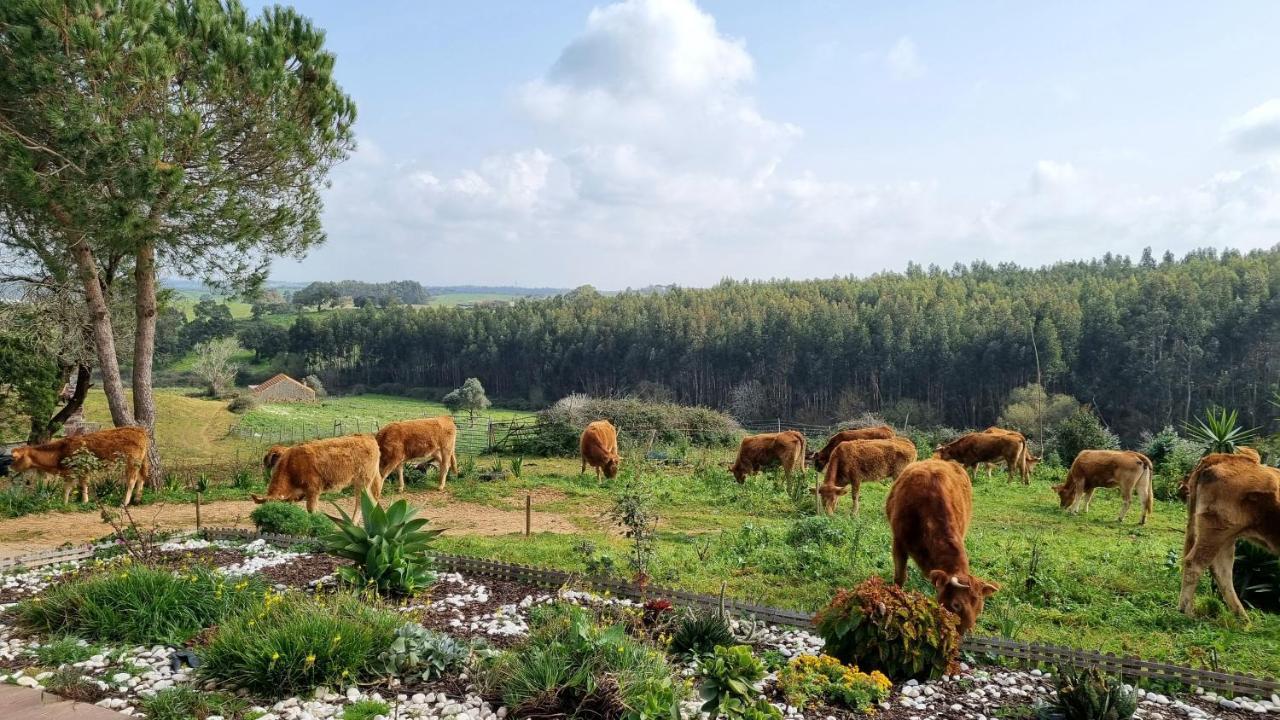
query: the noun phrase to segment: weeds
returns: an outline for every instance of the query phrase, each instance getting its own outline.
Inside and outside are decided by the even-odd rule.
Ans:
[[[140,700],[139,707],[149,720],[203,720],[211,716],[219,716],[227,720],[241,720],[248,717],[250,704],[247,700],[227,693],[217,692],[200,692],[190,688],[180,687],[172,687]]]

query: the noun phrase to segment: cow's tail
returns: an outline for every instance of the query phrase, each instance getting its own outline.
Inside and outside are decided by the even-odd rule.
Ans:
[[[1197,490],[1199,475],[1203,465],[1201,461],[1190,473],[1187,483],[1187,523],[1185,533],[1183,559],[1184,563],[1191,550],[1195,546],[1196,534],[1195,522],[1197,506]]]
[[[802,432],[800,435],[799,458],[799,467],[802,474],[807,470],[806,461],[807,463],[807,438]]]
[[[1140,462],[1143,466],[1142,475],[1140,479],[1140,490],[1142,497],[1144,512],[1144,517],[1153,512],[1153,466],[1152,462],[1145,454],[1139,453]]]

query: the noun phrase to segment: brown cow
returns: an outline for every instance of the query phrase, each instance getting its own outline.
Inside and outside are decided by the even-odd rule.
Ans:
[[[1245,616],[1245,610],[1234,589],[1233,574],[1236,540],[1242,538],[1251,541],[1275,554],[1280,554],[1280,470],[1262,465],[1241,454],[1207,455],[1191,476],[1184,551],[1182,584],[1178,607],[1183,613],[1193,614],[1194,597],[1197,584],[1206,567],[1210,568],[1225,604],[1238,616]]]
[[[1202,457],[1195,467],[1180,480],[1177,495],[1178,499],[1185,503],[1188,499],[1191,478],[1200,467],[1233,457],[1243,458],[1256,463],[1261,464],[1261,455],[1254,449],[1247,446],[1237,446],[1234,454],[1220,453],[1213,453]]]
[[[377,440],[372,435],[361,434],[310,441],[289,447],[274,446],[267,454],[275,453],[275,459],[271,466],[271,477],[265,495],[251,494],[252,499],[259,504],[272,500],[291,502],[305,499],[308,512],[315,512],[320,493],[353,485],[355,492],[355,508],[353,516],[359,513],[360,497],[366,490],[376,499],[380,498],[383,478],[379,473],[380,455]],[[264,457],[265,466],[269,457]]]
[[[457,427],[452,417],[446,415],[434,418],[416,419],[391,423],[380,429],[376,436],[381,456],[379,473],[384,482],[392,470],[398,471],[399,492],[403,493],[405,488],[403,467],[407,461],[418,458],[430,458],[438,464],[440,470],[438,490],[444,490],[450,468],[457,465],[456,455]]]
[[[956,461],[963,465],[969,473],[973,473],[980,462],[1004,462],[1012,480],[1016,467],[1024,484],[1029,484],[1030,471],[1031,467],[1025,439],[1020,433],[1004,433],[974,432],[962,436],[936,449],[936,455],[939,459]]]
[[[38,445],[18,447],[12,451],[11,471],[15,473],[31,470],[62,476],[64,484],[64,504],[69,501],[73,483],[78,482],[82,502],[88,503],[88,478],[86,473],[73,473],[64,462],[83,448],[104,463],[124,462],[125,479],[124,507],[129,505],[135,492],[142,498],[143,484],[149,467],[148,456],[150,441],[146,430],[140,427],[126,426],[73,436]]]
[[[1119,488],[1123,503],[1117,522],[1122,522],[1130,506],[1133,493],[1136,489],[1143,504],[1139,524],[1144,524],[1153,509],[1152,464],[1149,458],[1141,453],[1130,451],[1106,450],[1084,450],[1077,455],[1063,483],[1053,487],[1060,499],[1060,507],[1077,513],[1082,502],[1084,512],[1088,512],[1094,491],[1099,488]]]
[[[598,483],[601,479],[601,470],[608,479],[616,477],[621,459],[618,453],[617,430],[608,420],[601,419],[587,425],[580,438],[580,452],[582,463],[580,473],[584,473],[588,465],[595,467]]]
[[[746,477],[771,466],[781,464],[789,486],[792,474],[797,469],[802,473],[805,468],[805,458],[806,440],[802,433],[792,430],[760,434],[745,437],[741,440],[739,450],[734,462],[728,467],[739,484],[745,483]]]
[[[896,437],[892,439],[857,440],[841,442],[830,455],[824,479],[818,489],[824,511],[829,515],[833,514],[838,498],[848,487],[851,491],[853,512],[858,513],[860,484],[865,481],[875,481],[888,477],[895,477],[908,465],[917,459],[917,448],[908,438]]]
[[[1023,471],[1026,476],[1030,475],[1041,459],[1031,454],[1030,445],[1024,443],[1023,464]],[[1027,438],[1020,432],[995,426],[989,426],[981,432],[989,434],[1001,434],[1016,438],[1025,443]],[[987,479],[991,478],[994,469],[999,463],[983,462],[978,466],[986,470]]]
[[[896,437],[893,429],[886,425],[879,426],[842,430],[831,437],[823,448],[809,458],[813,463],[815,469],[822,472],[832,452],[840,443],[853,440],[890,439]]]
[[[908,558],[914,559],[921,571],[935,587],[938,602],[959,617],[959,631],[964,634],[974,626],[987,598],[999,590],[999,585],[971,575],[965,544],[965,538],[972,514],[972,485],[962,465],[952,461],[930,459],[909,464],[899,475],[886,498],[886,511],[893,537],[894,582],[900,586],[906,582]]]

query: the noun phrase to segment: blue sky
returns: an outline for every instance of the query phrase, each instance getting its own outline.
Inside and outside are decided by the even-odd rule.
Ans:
[[[1280,6],[1274,3],[876,3],[629,0],[620,3],[540,2],[298,2],[297,7],[327,31],[340,81],[359,105],[358,152],[334,172],[324,220],[330,241],[302,262],[280,261],[274,275],[281,279],[417,279],[430,284],[594,285],[607,289],[658,283],[708,285],[723,277],[822,277],[982,259],[1035,264],[1115,252],[1271,247],[1280,239],[1280,43],[1273,42]]]

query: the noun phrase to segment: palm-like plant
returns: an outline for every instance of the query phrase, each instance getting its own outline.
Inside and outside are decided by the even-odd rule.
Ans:
[[[355,561],[355,565],[339,567],[337,571],[340,579],[351,584],[376,588],[379,592],[410,595],[428,587],[435,582],[432,559],[428,552],[432,542],[443,530],[423,530],[429,521],[425,518],[416,518],[417,511],[410,508],[405,499],[398,500],[385,510],[366,491],[361,498],[361,523],[356,523],[339,507],[339,516],[329,516],[335,526],[320,538],[329,554]]]
[[[1257,429],[1245,429],[1238,424],[1238,411],[1222,408],[1212,408],[1206,411],[1204,418],[1197,418],[1194,423],[1185,423],[1184,428],[1190,440],[1205,445],[1205,453],[1235,453],[1238,447],[1254,439],[1257,435]]]

